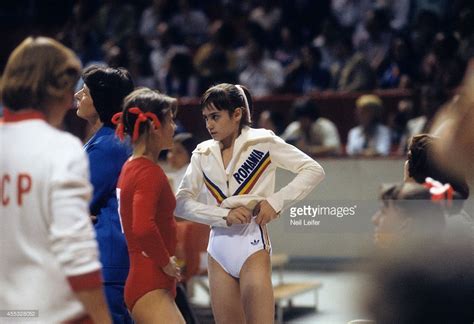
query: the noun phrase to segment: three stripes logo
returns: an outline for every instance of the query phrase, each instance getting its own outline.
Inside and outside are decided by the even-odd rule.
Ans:
[[[255,239],[249,243],[252,245],[256,245],[259,244],[260,240],[259,239]]]

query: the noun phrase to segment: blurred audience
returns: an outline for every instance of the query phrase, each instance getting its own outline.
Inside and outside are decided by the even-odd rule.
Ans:
[[[264,128],[272,131],[277,135],[281,135],[283,132],[285,128],[284,122],[282,114],[279,113],[275,111],[268,110],[264,110],[259,116],[258,122],[257,123],[257,127],[260,128]]]
[[[293,109],[293,122],[288,125],[281,137],[288,142],[290,142],[306,153],[313,156],[332,155],[340,153],[340,140],[338,131],[335,125],[329,120],[320,116],[320,111],[313,101],[307,98],[302,98],[294,102]]]
[[[296,94],[308,94],[323,90],[328,88],[330,84],[330,72],[321,66],[321,52],[318,47],[305,45],[300,49],[300,57],[287,67],[286,83],[285,87],[288,92]]]
[[[247,56],[248,54],[248,64],[239,75],[239,83],[252,90],[252,94],[256,97],[259,97],[269,95],[283,85],[284,81],[284,77],[283,70],[279,62],[265,56],[265,50],[262,45],[253,40],[249,42]]]
[[[368,156],[375,156],[380,155],[384,156],[390,154],[391,144],[390,129],[382,124],[380,120],[382,114],[383,106],[381,99],[377,96],[373,95],[363,95],[356,100],[356,115],[359,125],[353,128],[349,131],[346,151],[349,155]]]
[[[178,97],[196,97],[198,93],[198,78],[193,66],[191,54],[187,51],[176,51],[170,56],[169,61],[164,70],[160,82],[163,92],[171,96]]]
[[[452,4],[445,0],[430,1],[422,0],[338,0],[318,1],[302,0],[297,2],[286,0],[275,1],[263,0],[236,2],[216,0],[206,2],[193,0],[151,0],[134,2],[127,0],[80,0],[75,2],[66,23],[56,36],[76,50],[85,66],[92,62],[114,62],[129,57],[127,43],[130,37],[136,39],[138,34],[146,44],[141,55],[132,55],[130,70],[141,67],[141,74],[146,75],[144,84],[150,86],[148,70],[150,63],[156,83],[163,77],[163,69],[170,60],[170,51],[177,47],[189,53],[198,76],[198,89],[204,89],[215,80],[221,82],[234,74],[241,78],[240,83],[258,84],[256,96],[283,93],[307,94],[328,89],[327,69],[331,72],[330,88],[340,91],[365,91],[380,88],[415,89],[427,84],[433,84],[452,89],[459,85],[466,63],[474,54],[474,41],[472,24],[473,8],[467,1],[457,1]],[[215,62],[219,65],[216,78],[208,76]],[[223,50],[227,58],[220,64]],[[158,84],[162,90],[164,85]]]
[[[376,84],[376,78],[375,73],[369,62],[362,53],[353,50],[352,41],[346,37],[342,37],[332,42],[332,50],[334,53],[335,59],[335,63],[331,66],[331,70],[333,86],[336,90],[348,92],[349,91],[363,91],[375,89]]]

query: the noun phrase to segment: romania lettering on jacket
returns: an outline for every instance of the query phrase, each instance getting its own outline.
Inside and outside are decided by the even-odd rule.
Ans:
[[[265,153],[254,149],[246,160],[233,175],[234,178],[240,186],[239,187],[233,195],[240,195],[249,193],[258,180],[265,170],[271,163],[269,152]]]

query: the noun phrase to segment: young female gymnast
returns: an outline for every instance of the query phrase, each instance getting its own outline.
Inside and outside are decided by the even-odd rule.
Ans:
[[[130,134],[133,146],[133,154],[123,167],[118,183],[117,194],[119,198],[119,206],[122,223],[127,242],[130,259],[130,270],[125,286],[125,301],[136,323],[185,323],[174,301],[176,293],[176,279],[180,279],[180,271],[173,256],[176,248],[176,224],[173,213],[176,203],[173,192],[163,171],[156,163],[161,150],[170,148],[173,144],[174,127],[173,114],[176,109],[176,100],[144,87],[135,91],[125,98],[123,112],[115,115],[114,120],[117,124],[117,133],[122,139],[124,133]]]
[[[177,216],[212,226],[208,248],[209,256],[209,273],[212,308],[217,323],[274,323],[274,304],[271,280],[270,245],[266,224],[277,217],[282,210],[293,202],[306,196],[324,177],[324,171],[319,164],[296,148],[286,143],[269,130],[249,128],[252,99],[248,90],[240,85],[220,84],[207,90],[201,100],[201,107],[206,126],[213,139],[200,143],[193,153],[191,161],[177,194],[177,207],[175,212]],[[277,192],[274,192],[275,178],[275,171],[277,167],[289,170],[297,174],[294,180]],[[208,188],[207,205],[196,200],[204,184]]]

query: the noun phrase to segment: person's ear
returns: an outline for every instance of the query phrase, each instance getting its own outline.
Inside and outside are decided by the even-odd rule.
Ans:
[[[233,118],[239,121],[239,123],[242,118],[243,114],[243,108],[239,107],[241,108],[236,108],[233,113]]]
[[[158,135],[160,134],[161,128],[160,126],[156,127],[154,125],[152,122],[149,122],[148,133],[150,135],[154,135],[152,136]]]

